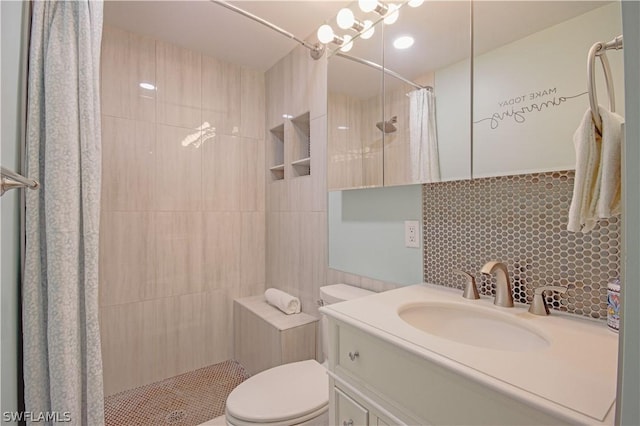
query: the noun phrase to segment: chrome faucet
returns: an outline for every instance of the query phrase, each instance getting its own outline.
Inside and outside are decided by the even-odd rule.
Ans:
[[[511,285],[506,264],[496,261],[492,261],[485,264],[481,270],[481,273],[487,275],[491,275],[496,271],[496,295],[494,301],[495,305],[503,307],[513,307],[513,299]]]

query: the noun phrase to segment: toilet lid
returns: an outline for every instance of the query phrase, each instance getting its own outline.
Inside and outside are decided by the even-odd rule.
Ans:
[[[250,422],[275,422],[298,418],[327,406],[328,402],[328,376],[325,368],[314,360],[307,360],[278,366],[262,372],[248,379],[235,388],[228,397],[226,403],[226,411],[235,418]]]

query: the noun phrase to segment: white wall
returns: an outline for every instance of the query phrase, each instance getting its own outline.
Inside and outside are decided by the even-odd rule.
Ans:
[[[393,187],[330,192],[328,217],[329,227],[329,268],[397,284],[408,285],[422,282],[422,248],[406,248],[404,244],[404,220],[420,220],[422,215],[421,194],[422,185],[407,185]]]
[[[575,157],[572,137],[588,106],[588,95],[584,95],[562,102],[559,97],[570,97],[587,91],[586,65],[589,48],[597,41],[609,41],[621,33],[620,4],[616,2],[589,12],[476,57],[474,61],[474,134],[473,163],[474,177],[517,174],[542,171],[567,170],[575,168]],[[607,55],[610,61],[617,93],[617,110],[624,115],[623,76],[623,57],[620,52],[610,51]],[[528,112],[518,116],[510,114],[524,107],[532,107],[553,100],[559,105],[553,106],[549,104],[540,111]],[[600,83],[597,89],[599,104],[607,105],[607,91]],[[596,75],[603,81],[601,65],[597,62]],[[508,114],[502,119],[488,119],[495,115]],[[486,27],[475,31],[491,31]]]
[[[618,411],[616,424],[627,425],[640,425],[640,316],[638,308],[640,307],[640,265],[638,261],[640,254],[640,203],[639,195],[640,181],[640,124],[638,120],[640,116],[640,86],[638,78],[640,71],[640,4],[636,1],[623,1],[622,5],[624,37],[625,83],[627,117],[634,117],[627,120],[624,158],[624,181],[623,254],[623,301],[619,375],[620,379],[617,406]]]

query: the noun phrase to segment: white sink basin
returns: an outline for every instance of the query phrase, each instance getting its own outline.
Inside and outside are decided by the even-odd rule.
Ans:
[[[491,308],[466,306],[452,303],[414,303],[399,307],[398,313],[401,319],[413,327],[430,334],[456,342],[483,348],[506,351],[526,352],[540,350],[546,348],[550,345],[549,341],[516,317],[506,315],[502,315],[498,312],[492,312]]]

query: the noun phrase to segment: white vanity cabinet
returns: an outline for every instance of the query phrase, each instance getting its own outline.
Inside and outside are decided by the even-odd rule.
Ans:
[[[454,372],[445,365],[439,365],[400,347],[395,346],[365,331],[330,316],[331,312],[325,312],[330,318],[330,415],[333,424],[342,426],[399,424],[414,425],[473,424],[496,425],[554,425],[567,424],[564,420],[550,415],[513,398]],[[532,368],[523,364],[523,368]]]

